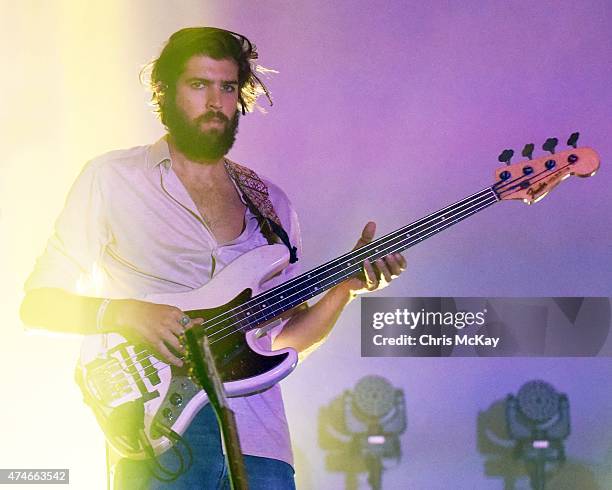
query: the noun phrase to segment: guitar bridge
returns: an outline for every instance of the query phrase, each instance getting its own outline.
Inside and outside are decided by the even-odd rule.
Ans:
[[[106,404],[113,407],[126,402],[140,397],[140,393],[136,386],[132,376],[125,372],[120,363],[113,355],[94,361],[88,365],[88,384],[91,394],[96,398]]]

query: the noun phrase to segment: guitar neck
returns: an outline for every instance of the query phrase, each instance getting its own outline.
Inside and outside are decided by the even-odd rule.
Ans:
[[[373,261],[392,253],[405,250],[497,202],[499,197],[494,190],[489,187],[375,240],[359,249],[351,251],[316,268],[302,274],[274,288],[257,295],[240,306],[240,311],[235,313],[239,317],[240,329],[249,330],[291,309],[333,287],[349,277],[359,273],[365,260]]]

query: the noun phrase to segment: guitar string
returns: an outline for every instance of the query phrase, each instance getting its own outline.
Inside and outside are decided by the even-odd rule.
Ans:
[[[352,260],[360,260],[356,265],[360,267],[363,257],[367,258],[372,250],[383,243],[388,244],[395,241],[399,238],[405,239],[406,229],[418,229],[426,226],[430,227],[419,231],[412,231],[411,237],[427,231],[439,219],[439,215],[462,213],[466,211],[463,207],[469,204],[474,207],[474,202],[469,202],[475,198],[475,203],[479,204],[478,200],[488,199],[496,195],[490,186],[461,200],[375,240],[357,250],[350,251],[341,256],[265,292],[251,299],[204,322],[205,332],[222,323],[232,319],[248,310],[268,301],[277,294],[278,289],[291,289],[304,286],[305,283],[311,282],[323,273],[327,275],[329,271],[346,264],[346,259],[353,255]],[[140,354],[150,355],[149,350],[145,348],[135,353],[136,360]],[[299,291],[289,294],[289,298],[301,292]],[[216,334],[224,329],[212,333],[209,337]],[[263,310],[259,310],[255,315],[260,315]],[[231,328],[234,324],[230,324],[227,328]],[[104,365],[99,367],[104,370]]]
[[[462,216],[456,220],[447,222],[441,227],[437,230],[440,231],[448,227],[456,222],[461,220],[483,209],[496,201],[500,200],[500,195],[504,192],[503,187],[507,187],[509,185],[513,182],[509,182],[504,185],[498,187],[497,190],[494,190],[494,187],[489,188],[488,190],[492,191],[492,193],[495,198],[494,200],[488,203],[487,203],[480,208],[475,210],[468,214],[464,216]],[[380,237],[382,238],[377,241],[383,241],[385,238],[388,244],[391,240],[391,237],[395,234],[397,234],[402,231],[409,227],[413,227],[417,225],[420,221],[423,221],[430,217],[426,217],[401,229],[396,231],[397,232],[393,232],[388,236]],[[432,234],[430,232],[429,234],[425,234],[424,236],[419,237],[411,243],[405,247],[407,248],[414,244],[419,242],[426,238],[428,236]],[[448,208],[453,207],[457,207],[463,202],[461,201],[460,201],[454,205],[451,205],[444,209],[437,212],[438,213],[433,213],[432,218],[437,214],[439,214]],[[156,364],[164,363],[161,361],[157,361],[159,362],[152,363],[148,366],[146,367],[150,368],[154,368],[155,369]],[[557,169],[552,173],[555,173],[561,171],[561,170],[570,165],[566,165],[566,166]],[[348,274],[345,274],[345,276],[340,278],[341,281],[344,277],[348,277],[354,273],[355,272],[352,272]],[[155,371],[158,372],[166,368],[171,366],[167,365],[166,365],[160,369],[159,369]],[[358,251],[363,252],[365,248],[372,248],[372,246],[368,247],[367,246],[360,249]],[[214,340],[212,343],[219,341],[226,337],[227,335],[220,339]],[[534,175],[531,180],[535,177],[544,173],[546,172],[544,171],[539,174]],[[138,352],[136,355],[136,361],[137,359],[139,363],[143,360],[142,359],[138,360]],[[306,278],[307,280],[311,280],[310,273]],[[238,328],[238,330],[243,330],[245,326]],[[506,190],[506,192],[511,192],[512,188]],[[119,368],[121,372],[125,372],[123,368]],[[334,280],[333,278],[329,284],[333,284]],[[142,374],[137,368],[136,372],[140,374]],[[464,201],[471,198],[472,196],[469,197],[463,200]],[[338,261],[344,257],[339,257],[341,258],[336,259],[336,261]],[[403,247],[404,244],[402,242],[406,240],[401,240],[402,246]],[[320,268],[325,266],[328,264],[325,264],[319,267]],[[147,354],[146,358],[147,357],[152,354],[148,353]],[[422,226],[426,223],[422,223],[422,224],[418,226]],[[296,280],[301,278],[300,277],[299,275],[298,278],[295,278]],[[247,328],[251,325],[247,324],[246,326]],[[409,237],[412,238],[416,235],[413,235]],[[229,335],[230,335],[235,332],[235,331],[228,334]],[[534,182],[531,182],[530,185],[533,185]],[[286,286],[288,284],[283,284],[285,285],[280,285],[282,286]],[[333,259],[330,263],[330,264],[334,262]],[[147,352],[145,351],[141,351],[140,353]],[[392,239],[396,241],[396,237]],[[376,242],[371,242],[373,243],[369,245],[372,245]],[[332,276],[328,276],[328,278],[334,277]],[[303,291],[298,291],[299,294]],[[305,296],[305,297],[308,296],[308,292]],[[116,375],[111,375],[112,378]],[[515,180],[521,180],[522,176],[521,178]],[[398,250],[401,250],[402,248],[398,248]],[[350,253],[346,254],[344,255],[350,255]],[[130,358],[134,360],[134,359],[135,358],[131,357]],[[536,182],[540,180],[542,179],[538,179]],[[391,245],[392,249],[394,245]],[[335,268],[338,265],[334,265]],[[269,294],[269,291],[265,292]],[[236,323],[240,325],[240,322]],[[208,327],[209,330],[212,327]],[[132,384],[129,382],[128,380],[128,384]],[[305,282],[304,280],[300,282]],[[281,286],[278,286],[279,287],[273,289],[276,289]],[[243,305],[238,305],[241,306],[245,306]],[[211,319],[212,320],[216,318],[218,317]],[[481,193],[477,193],[475,194],[479,194]],[[389,252],[387,253],[391,253],[393,252]],[[315,271],[311,271],[311,273],[313,272]],[[281,307],[281,311],[283,311],[282,309]],[[225,312],[223,313],[227,313],[229,312]],[[259,321],[256,323],[260,323]],[[214,334],[219,332],[215,332]],[[296,293],[292,294],[295,295]],[[436,232],[436,230],[433,231]],[[320,283],[321,281],[318,282]],[[231,324],[230,327],[232,326]],[[134,365],[133,363],[132,366]]]
[[[448,227],[457,222],[462,220],[494,203],[499,199],[495,196],[489,196],[489,200],[482,203],[482,206],[472,210],[468,214],[461,216],[454,220],[447,220],[443,226],[435,229],[428,233],[422,233],[413,235],[406,239],[402,240],[398,243],[393,244],[389,247],[392,251],[385,251],[384,255],[388,255],[389,253],[393,253],[393,249],[400,250],[407,248],[419,242],[438,231]],[[117,376],[121,372],[126,373],[126,369],[133,367],[138,363],[152,355],[156,357],[148,351],[141,351],[134,355],[128,358],[134,362],[132,364],[119,368],[111,377]],[[328,283],[332,285],[335,280],[339,282],[351,276],[362,267],[360,263],[356,270],[350,270],[348,274],[342,274],[337,278],[338,272],[328,277]],[[144,367],[142,371],[137,368],[135,372],[142,375],[148,369],[153,368],[157,365],[166,363],[159,360]],[[290,295],[293,296],[297,294],[306,293],[297,300],[300,302],[311,293],[311,286]],[[250,327],[250,324],[234,330],[220,339],[216,339],[210,342],[213,344],[232,334]],[[171,366],[167,364],[156,371],[158,372]],[[143,357],[138,359],[138,355],[143,353],[147,354]],[[241,324],[238,322],[229,326],[230,327]],[[320,284],[325,281],[320,281],[314,284]],[[275,313],[283,310],[274,310]],[[255,324],[261,323],[258,320]],[[407,246],[404,242],[409,242]]]
[[[498,182],[499,186],[495,185],[478,192],[425,217],[419,220],[378,239],[370,244],[370,248],[378,242],[390,241],[392,237],[394,241],[397,237],[392,236],[395,235],[402,234],[407,228],[414,227],[419,227],[424,225],[427,223],[419,223],[426,220],[438,219],[436,216],[451,208],[459,208],[472,198],[488,191],[499,197],[503,192],[511,192],[513,188],[518,187],[519,184],[512,186],[513,183],[525,179],[528,175],[523,175],[515,179],[507,182],[502,181]],[[312,270],[307,274],[299,276],[292,281],[289,281],[270,290],[266,291],[263,295],[259,295],[252,299],[229,310],[224,311],[223,313],[210,319],[202,324],[203,325],[212,321],[221,319],[221,321],[205,327],[205,332],[217,325],[231,318],[231,316],[224,319],[222,317],[230,313],[238,308],[242,310],[231,314],[234,316],[241,313],[245,309],[249,309],[260,304],[250,305],[255,300],[262,300],[267,301],[266,297],[273,296],[274,291],[282,287],[288,288],[292,282],[297,282],[290,287],[295,287],[299,285],[298,283],[303,283],[312,279],[312,274],[315,273],[315,279],[317,276],[316,272],[323,268],[328,269],[330,265],[343,259],[354,251],[350,251],[344,255]],[[136,362],[140,362],[142,359],[137,358],[141,354],[150,355],[147,348],[134,354],[135,357],[129,356]],[[553,174],[559,172],[570,165],[569,163],[563,166],[557,168],[551,173]],[[540,173],[536,174],[529,180],[533,181],[533,179],[550,171],[551,170],[542,170]],[[224,330],[224,329],[219,330],[221,331],[213,332],[212,336]],[[332,268],[336,267],[341,264],[335,264]],[[537,179],[535,183],[539,182],[542,179]],[[503,188],[511,186],[509,190]],[[226,329],[232,327],[231,323]],[[360,248],[360,250],[364,249],[368,246]],[[530,185],[534,185],[532,181]]]

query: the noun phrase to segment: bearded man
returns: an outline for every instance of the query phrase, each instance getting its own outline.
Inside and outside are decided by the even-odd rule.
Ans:
[[[254,71],[256,49],[245,36],[216,28],[185,28],[173,34],[152,66],[150,81],[154,103],[168,134],[151,145],[111,152],[89,161],[73,185],[45,251],[27,281],[20,315],[26,325],[86,335],[116,332],[132,342],[146,345],[157,357],[177,368],[183,365],[184,348],[181,341],[184,331],[202,320],[190,318],[177,307],[141,299],[151,293],[182,293],[202,287],[242,254],[277,240],[289,247],[292,260],[277,279],[285,281],[296,275],[301,248],[298,220],[291,203],[279,187],[225,157],[235,141],[240,116],[252,110],[258,95],[267,91]],[[251,489],[294,489],[294,470],[289,435],[279,385],[264,392],[231,399]],[[312,306],[303,305],[290,319],[268,331],[261,340],[268,350],[290,347],[303,354],[323,343],[342,310],[357,293],[379,289],[403,271],[406,262],[400,254],[392,254],[372,264],[364,262],[365,278],[351,277],[331,289]],[[170,483],[149,471],[147,461],[120,459],[114,471],[115,488],[229,488],[227,470],[214,413],[208,404],[197,414],[182,438],[193,452],[193,464]],[[370,242],[374,234],[374,223],[367,223],[357,246]],[[261,192],[261,201],[244,186],[244,178],[252,179]],[[172,468],[172,451],[167,451],[160,457],[162,464]],[[93,276],[89,289],[83,286]]]

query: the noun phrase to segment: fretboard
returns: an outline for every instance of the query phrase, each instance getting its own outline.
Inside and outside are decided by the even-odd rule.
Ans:
[[[221,340],[219,336],[215,336],[214,324],[229,322],[234,328],[228,329],[232,331],[239,330],[248,331],[318,295],[361,271],[365,260],[374,261],[389,254],[405,250],[497,202],[498,198],[493,188],[487,188],[481,191],[381,237],[358,249],[349,252],[254,297],[238,306],[211,320],[210,330],[213,335],[211,341]]]

